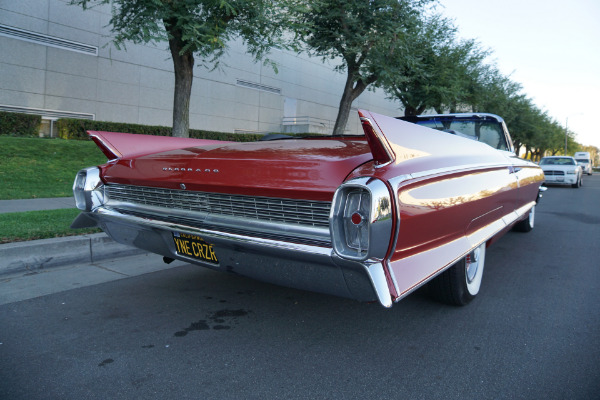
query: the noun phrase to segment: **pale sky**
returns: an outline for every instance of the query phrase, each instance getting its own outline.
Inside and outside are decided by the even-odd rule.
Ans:
[[[583,145],[592,145],[600,148],[600,47],[600,0],[440,0],[439,12],[455,20],[462,38],[476,38],[483,46],[493,50],[493,56],[501,72],[523,85],[525,94],[564,127],[568,120],[568,128],[577,134],[576,141]]]

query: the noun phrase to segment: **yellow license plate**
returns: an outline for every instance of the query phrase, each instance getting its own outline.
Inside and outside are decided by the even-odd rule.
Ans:
[[[212,244],[207,243],[205,240],[198,236],[184,233],[173,232],[173,238],[177,254],[188,257],[216,264],[218,264],[217,258],[214,252]]]

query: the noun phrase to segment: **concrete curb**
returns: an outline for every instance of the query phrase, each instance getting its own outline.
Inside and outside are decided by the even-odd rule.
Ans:
[[[116,258],[146,253],[142,250],[117,243],[112,240],[104,233],[94,234],[9,243],[0,245],[0,275],[11,274],[79,263],[91,263],[111,258]]]

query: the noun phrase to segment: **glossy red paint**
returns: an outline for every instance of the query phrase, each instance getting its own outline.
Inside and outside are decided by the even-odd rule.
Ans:
[[[171,137],[110,132],[98,131],[88,131],[88,134],[99,147],[107,157],[110,160],[121,158],[129,158],[158,152],[197,146],[204,146],[214,144],[222,144],[222,141],[188,138]]]
[[[343,139],[314,139],[270,141],[243,143],[215,142],[206,145],[168,151],[142,156],[121,158],[104,169],[103,178],[105,182],[180,189],[180,183],[185,185],[187,190],[296,199],[321,200],[330,201],[336,189],[354,169],[372,158],[368,145],[363,137]]]
[[[375,123],[388,140],[395,154],[395,158],[391,164],[378,168],[374,162],[366,163],[352,173],[350,177],[371,176],[387,181],[396,179],[400,182],[394,193],[395,206],[399,214],[399,225],[396,247],[390,255],[387,274],[393,277],[398,294],[390,287],[393,297],[401,297],[455,261],[476,245],[472,240],[482,237],[481,233],[487,230],[499,236],[509,229],[502,221],[516,222],[515,210],[536,201],[539,186],[543,180],[543,175],[537,167],[508,153],[498,151],[482,143],[440,132],[388,117],[361,111],[371,121]]]
[[[483,143],[443,132],[438,131],[394,118],[366,111],[360,110],[362,114],[369,118],[379,129],[385,137],[395,156],[392,164],[384,167],[390,177],[400,174],[411,174],[445,168],[456,168],[461,165],[468,169],[476,165],[497,163],[503,165],[508,163],[507,158],[500,152]]]

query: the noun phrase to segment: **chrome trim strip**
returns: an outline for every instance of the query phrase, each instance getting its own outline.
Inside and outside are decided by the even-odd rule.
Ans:
[[[204,212],[189,211],[149,206],[141,206],[110,200],[106,203],[106,207],[122,214],[158,220],[175,224],[189,222],[189,226],[194,226],[204,229],[218,229],[252,233],[260,236],[262,232],[266,236],[278,236],[299,240],[314,242],[319,242],[323,245],[330,246],[331,240],[328,228],[298,225],[257,220],[230,216],[209,214]]]
[[[321,247],[274,240],[237,234],[173,223],[145,218],[120,213],[116,211],[104,207],[100,207],[94,212],[101,217],[114,218],[128,223],[145,227],[154,228],[170,231],[182,232],[201,236],[209,236],[221,240],[231,240],[243,243],[266,246],[268,247],[323,256],[331,256],[333,252],[331,248]]]
[[[387,253],[392,233],[392,217],[391,202],[389,190],[383,181],[376,178],[366,177],[359,177],[343,183],[336,191],[332,204],[330,216],[330,233],[334,250],[340,257],[356,261],[383,260]],[[346,190],[356,188],[368,191],[371,199],[370,210],[370,217],[368,223],[369,246],[358,254],[357,252],[348,248],[344,232],[343,214],[347,197]]]
[[[390,308],[393,304],[385,273],[384,268],[382,263],[378,262],[373,264],[364,266],[371,280],[374,289],[379,301],[383,307]]]
[[[416,179],[421,178],[432,175],[438,175],[471,171],[479,169],[498,168],[504,168],[512,166],[508,161],[506,164],[490,163],[472,164],[468,164],[451,167],[427,170],[425,171],[409,174],[412,179]]]
[[[413,178],[413,176],[409,174],[410,175],[400,175],[392,178],[388,180],[388,181],[391,186],[395,196],[398,194],[399,188],[402,183]]]

